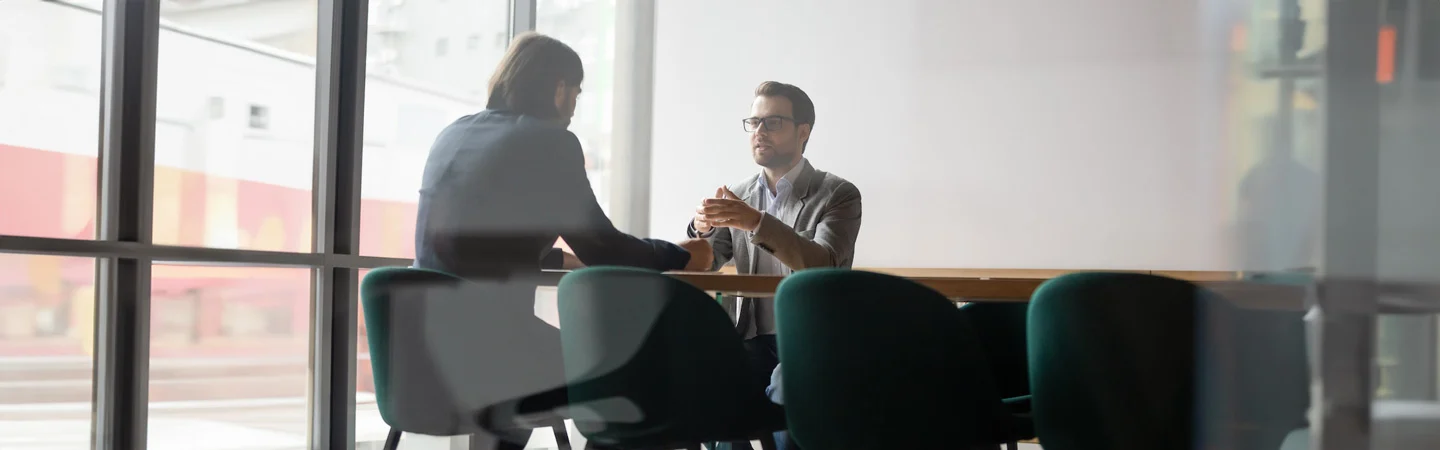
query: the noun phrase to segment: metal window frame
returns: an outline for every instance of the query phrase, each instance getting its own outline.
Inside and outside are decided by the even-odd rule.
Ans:
[[[516,36],[524,32],[536,30],[537,0],[510,0],[510,23],[509,28],[511,41]]]
[[[312,243],[315,254],[358,256],[360,243],[361,185],[363,151],[368,0],[319,0],[316,77],[316,99],[313,204],[314,234]],[[311,449],[346,449],[355,447],[355,397],[359,280],[357,267],[318,266],[312,270],[311,344],[310,359],[309,437]]]
[[[99,159],[98,239],[119,244],[146,245],[151,244],[153,212],[153,186],[156,82],[160,0],[107,0],[102,17],[102,71]],[[142,255],[117,255],[97,260],[92,406],[92,449],[141,449],[146,448],[148,417],[149,313],[151,260]]]

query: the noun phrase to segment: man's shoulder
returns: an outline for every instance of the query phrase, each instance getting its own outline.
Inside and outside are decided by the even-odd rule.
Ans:
[[[826,171],[815,169],[817,177],[816,182],[819,189],[826,192],[830,192],[839,193],[847,191],[852,191],[858,195],[859,189],[850,181],[836,174]]]
[[[499,111],[488,110],[460,118],[450,125],[446,131],[473,136],[477,135],[486,136],[497,141],[506,141],[516,139],[535,140],[574,139],[574,134],[564,127],[556,123],[527,116]]]

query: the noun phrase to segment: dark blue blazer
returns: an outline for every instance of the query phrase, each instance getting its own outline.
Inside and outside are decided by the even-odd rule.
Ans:
[[[574,134],[553,122],[502,110],[488,110],[459,119],[441,132],[431,148],[423,174],[416,233],[416,266],[449,272],[464,277],[483,277],[536,271],[542,268],[558,268],[560,253],[551,249],[557,237],[562,237],[585,265],[620,265],[665,270],[682,270],[689,260],[689,252],[669,242],[634,237],[618,231],[599,206],[585,172],[583,150]]]

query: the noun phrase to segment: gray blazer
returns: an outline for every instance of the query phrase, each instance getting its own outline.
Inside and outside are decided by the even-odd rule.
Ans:
[[[781,218],[765,214],[757,233],[730,228],[717,228],[708,239],[712,245],[715,260],[711,269],[716,270],[733,260],[739,274],[752,274],[758,262],[758,252],[771,253],[785,266],[785,273],[816,267],[852,267],[855,243],[861,226],[861,193],[855,185],[844,179],[829,173],[817,170],[806,161],[791,193],[779,207]],[[730,187],[747,204],[758,209],[762,198],[760,174]],[[737,299],[733,304],[726,298],[726,310],[733,316],[737,314],[742,300]],[[691,222],[687,230],[690,237],[699,237]]]

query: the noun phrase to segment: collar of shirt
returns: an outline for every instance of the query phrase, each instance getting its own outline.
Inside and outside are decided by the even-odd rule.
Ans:
[[[760,175],[760,186],[763,192],[765,203],[763,207],[768,210],[778,206],[778,200],[788,194],[802,170],[808,163],[807,159],[802,158],[802,160],[779,179],[776,184],[773,194],[770,188],[768,180],[763,171]]]

